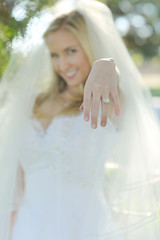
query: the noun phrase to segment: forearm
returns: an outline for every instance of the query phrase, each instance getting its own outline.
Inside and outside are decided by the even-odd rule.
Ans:
[[[10,223],[11,227],[12,227],[15,221],[15,219],[17,214],[17,210],[16,210],[12,212],[11,219],[11,225]]]
[[[12,235],[13,228],[17,214],[17,211],[19,210],[14,210],[11,215],[10,228],[10,238],[8,239],[11,239],[11,235]]]
[[[18,197],[16,192],[15,197],[15,202],[13,203],[11,216],[10,223],[10,240],[11,238],[11,237],[13,229],[19,208],[21,204],[23,197],[25,189],[25,178],[23,169],[22,169],[20,165],[18,171],[19,176],[18,174],[18,179],[20,183],[18,195]]]

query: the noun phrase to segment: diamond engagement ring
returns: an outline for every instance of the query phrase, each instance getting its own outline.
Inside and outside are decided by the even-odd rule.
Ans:
[[[111,102],[110,98],[102,98],[102,101],[105,103],[109,104]]]

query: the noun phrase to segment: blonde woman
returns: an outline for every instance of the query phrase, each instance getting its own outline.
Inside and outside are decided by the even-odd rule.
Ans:
[[[70,4],[64,1],[52,8],[45,9],[30,22],[25,39],[14,42],[14,48],[13,57],[1,85],[1,95],[3,99],[1,110],[1,129],[0,136],[4,141],[0,156],[1,172],[0,191],[1,195],[0,206],[1,215],[0,220],[0,237],[4,240],[103,240],[159,239],[160,231],[158,213],[160,196],[159,187],[159,180],[160,152],[157,143],[160,138],[159,128],[151,104],[149,92],[144,85],[142,80],[114,26],[110,10],[104,5],[96,1],[85,1],[81,0]]]

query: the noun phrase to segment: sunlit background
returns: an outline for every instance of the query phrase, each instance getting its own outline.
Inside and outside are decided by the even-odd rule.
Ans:
[[[137,66],[140,70],[145,80],[151,91],[154,96],[160,96],[160,0],[154,0],[150,1],[144,0],[129,0],[131,1],[123,0],[101,0],[101,2],[105,3],[111,8],[116,25],[127,46],[130,53],[133,59]],[[49,6],[54,4],[57,1],[51,0],[8,0],[4,1],[0,1],[0,79],[9,60],[10,50],[10,43],[15,36],[19,34],[23,35],[28,21],[33,15],[42,8],[47,5]],[[127,68],[127,62],[126,65]]]

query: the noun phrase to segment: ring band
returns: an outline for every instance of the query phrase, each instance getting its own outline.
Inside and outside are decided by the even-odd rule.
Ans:
[[[102,101],[105,103],[109,104],[111,102],[110,98],[102,98]]]

